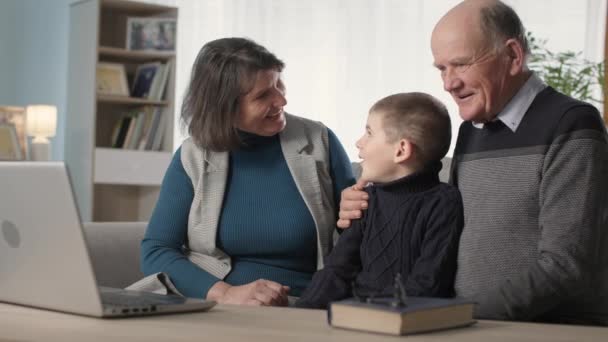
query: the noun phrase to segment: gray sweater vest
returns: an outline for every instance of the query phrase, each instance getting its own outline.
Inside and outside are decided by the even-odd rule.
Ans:
[[[330,176],[328,134],[327,129],[323,124],[295,116],[286,114],[286,128],[279,134],[281,146],[288,167],[298,189],[314,220],[317,233],[317,269],[323,268],[323,257],[327,255],[331,249],[336,217],[333,201],[333,184]],[[194,197],[189,215],[187,256],[189,260],[216,277],[223,279],[231,270],[231,257],[216,246],[217,229],[225,191],[229,167],[229,152],[215,152],[198,147],[190,137],[182,143],[181,160],[184,168],[193,183]]]

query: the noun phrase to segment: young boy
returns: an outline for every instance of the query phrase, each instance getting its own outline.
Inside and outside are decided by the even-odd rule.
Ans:
[[[386,97],[374,104],[370,110],[364,135],[357,142],[362,170],[362,178],[372,184],[364,188],[369,196],[369,208],[363,214],[362,218],[353,222],[352,226],[344,231],[334,249],[327,258],[323,269],[315,273],[310,284],[296,303],[297,307],[326,308],[331,301],[352,297],[354,291],[358,295],[393,296],[395,276],[400,273],[406,294],[410,296],[453,297],[453,283],[456,270],[457,250],[463,223],[463,210],[460,192],[454,187],[440,182],[438,176],[441,166],[441,160],[448,151],[451,139],[451,127],[449,115],[444,105],[432,96],[422,93],[402,93]]]

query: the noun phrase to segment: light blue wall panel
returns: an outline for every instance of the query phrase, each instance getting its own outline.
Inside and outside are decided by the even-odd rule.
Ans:
[[[1,0],[0,5],[0,104],[8,104],[24,106],[28,104],[49,104],[56,105],[58,109],[58,121],[57,134],[53,141],[53,160],[64,160],[64,134],[66,103],[66,94],[69,16],[69,4],[74,0]]]

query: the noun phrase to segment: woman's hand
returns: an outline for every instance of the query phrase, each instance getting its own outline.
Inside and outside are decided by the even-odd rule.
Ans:
[[[221,304],[247,305],[278,306],[287,306],[288,302],[287,295],[289,291],[289,287],[285,286],[273,281],[260,279],[251,283],[239,286],[232,286],[222,281],[218,282],[211,287],[207,295],[207,299],[214,300]]]
[[[343,190],[341,194],[339,217],[337,224],[338,227],[344,229],[349,228],[351,224],[351,220],[360,218],[362,215],[362,210],[367,209],[368,203],[368,194],[363,189],[367,182],[366,180],[359,179],[356,184]]]

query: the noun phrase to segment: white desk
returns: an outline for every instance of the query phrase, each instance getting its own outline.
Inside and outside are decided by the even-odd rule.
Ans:
[[[208,342],[237,341],[252,342],[335,341],[353,342],[362,341],[394,341],[398,339],[407,339],[407,341],[430,341],[457,342],[488,341],[492,342],[509,341],[608,341],[608,328],[490,321],[481,321],[471,327],[404,337],[397,337],[333,329],[326,324],[326,311],[283,308],[263,308],[228,306],[216,306],[210,312],[120,319],[98,319],[9,305],[0,303],[0,341],[102,341],[106,342],[139,341],[187,341]]]

